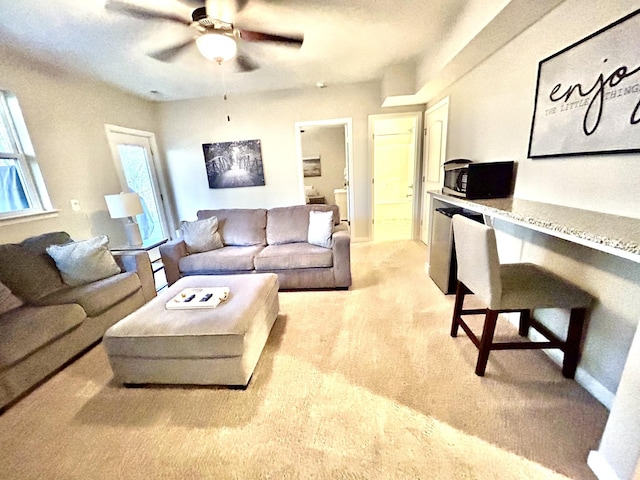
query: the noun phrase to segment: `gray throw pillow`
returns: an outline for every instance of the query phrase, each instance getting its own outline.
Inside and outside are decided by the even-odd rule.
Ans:
[[[333,211],[320,211],[310,210],[309,216],[308,243],[326,248],[331,248],[333,223]]]
[[[0,315],[23,305],[23,301],[14,295],[11,291],[7,286],[0,282]]]
[[[108,239],[105,234],[91,239],[60,245],[51,245],[45,250],[54,260],[63,280],[67,285],[76,286],[85,284],[121,273],[120,269],[108,248]]]
[[[182,237],[185,242],[188,254],[199,253],[221,248],[224,246],[218,229],[218,218],[214,216],[205,219],[191,222],[183,222],[181,226]]]

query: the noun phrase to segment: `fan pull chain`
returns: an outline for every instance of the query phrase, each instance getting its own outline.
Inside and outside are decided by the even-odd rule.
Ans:
[[[228,99],[226,85],[224,69],[222,69],[222,78],[223,88],[224,93],[223,98],[225,106],[227,122],[230,122],[230,116],[228,110],[228,102],[227,104]],[[219,64],[221,68],[222,68],[222,64],[220,62]]]

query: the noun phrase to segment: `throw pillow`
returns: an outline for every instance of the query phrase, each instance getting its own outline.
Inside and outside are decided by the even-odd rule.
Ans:
[[[23,301],[14,295],[11,291],[7,286],[0,282],[0,315],[23,305]]]
[[[65,284],[72,286],[76,286],[85,284],[121,273],[120,269],[108,248],[108,239],[105,234],[91,239],[60,245],[51,245],[45,250],[53,258]]]
[[[224,246],[218,229],[218,218],[214,216],[205,219],[191,222],[183,222],[181,227],[182,237],[185,242],[188,254],[199,253],[221,248]]]
[[[309,213],[309,219],[308,242],[311,244],[326,248],[331,248],[333,223],[333,211],[319,211],[311,210]]]

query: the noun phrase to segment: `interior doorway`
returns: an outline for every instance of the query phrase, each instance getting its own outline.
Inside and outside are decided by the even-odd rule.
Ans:
[[[449,98],[447,97],[425,111],[424,132],[425,138],[422,174],[421,203],[422,207],[420,237],[422,243],[429,244],[429,237],[431,217],[430,198],[427,192],[441,189],[443,182],[443,165],[446,159],[446,149],[448,120]]]
[[[121,191],[125,192],[130,191],[139,193],[144,212],[136,218],[140,227],[143,243],[153,243],[165,238],[170,238],[169,217],[165,201],[166,196],[160,182],[162,177],[158,174],[157,151],[154,133],[146,132],[106,124],[105,128],[115,166],[121,183]]]
[[[300,183],[300,203],[322,203],[339,205],[341,220],[350,222],[353,217],[353,189],[351,181],[353,177],[352,153],[352,119],[348,118],[299,122],[295,123]]]
[[[375,115],[369,117],[372,146],[372,223],[373,240],[379,241],[396,240],[407,240],[415,238],[415,220],[417,211],[414,192],[415,188],[416,169],[419,165],[417,161],[420,147],[418,133],[421,129],[421,115],[418,111],[410,113]]]

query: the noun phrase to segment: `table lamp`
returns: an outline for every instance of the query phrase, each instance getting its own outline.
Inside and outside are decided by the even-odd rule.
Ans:
[[[109,212],[111,218],[128,218],[128,220],[124,225],[127,240],[130,246],[138,246],[143,244],[139,227],[135,220],[135,216],[143,213],[143,208],[138,193],[133,192],[131,193],[123,193],[112,195],[106,195],[105,198]]]

